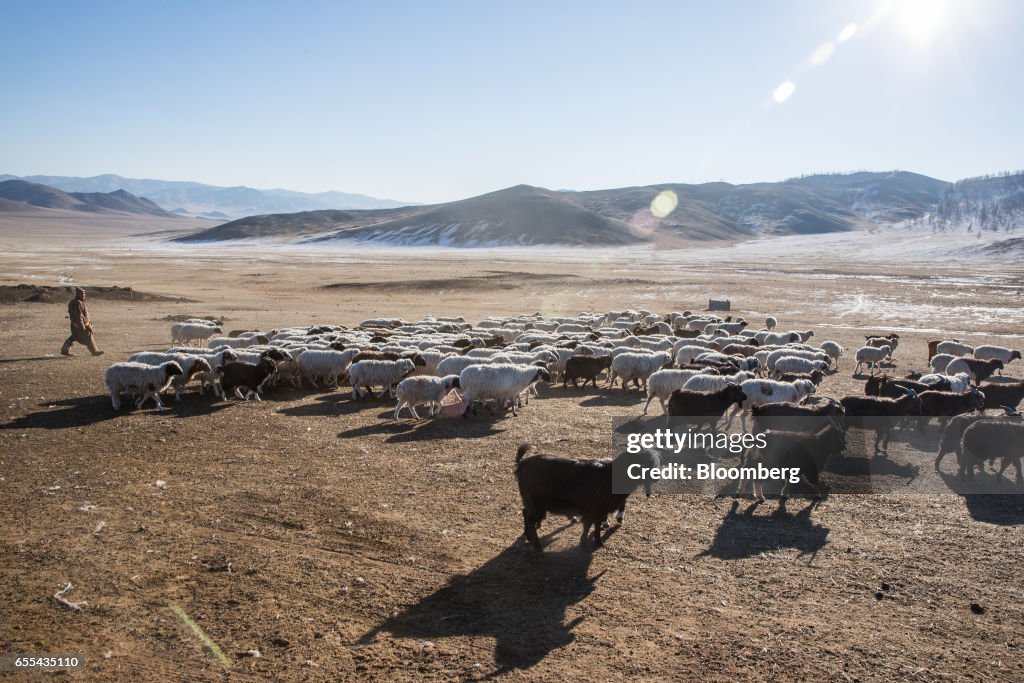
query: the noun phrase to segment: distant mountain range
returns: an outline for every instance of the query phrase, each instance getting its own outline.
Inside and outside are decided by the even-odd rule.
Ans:
[[[659,240],[732,240],[756,236],[825,233],[914,219],[932,212],[950,183],[914,173],[902,172],[864,173],[816,175],[779,182],[736,185],[722,182],[693,185],[673,184],[583,192],[550,190],[521,185],[463,200],[441,204],[361,211],[321,211],[251,216],[178,238],[188,242],[272,238],[312,242],[347,240],[397,245],[480,246],[565,244],[570,245],[617,245]],[[652,200],[666,190],[674,194],[678,205],[667,215],[657,220],[650,211]]]
[[[160,207],[176,214],[197,216],[225,220],[260,214],[339,209],[377,209],[403,206],[407,203],[342,192],[305,193],[282,189],[260,190],[242,186],[234,187],[222,187],[187,181],[169,181],[127,178],[111,174],[89,177],[45,176],[25,176],[0,175],[0,180],[23,180],[52,187],[70,193],[109,193],[121,190],[152,201]]]
[[[0,212],[20,211],[36,209],[58,209],[68,211],[79,211],[93,213],[113,213],[140,214],[166,218],[172,218],[176,215],[166,211],[148,199],[138,197],[121,189],[108,193],[94,192],[67,192],[45,185],[19,180],[7,180],[0,182]]]

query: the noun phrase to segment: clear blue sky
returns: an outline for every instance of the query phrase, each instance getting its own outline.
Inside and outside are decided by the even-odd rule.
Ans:
[[[220,2],[0,2],[0,173],[82,175],[103,173],[310,191],[340,190],[420,202],[452,200],[524,182],[551,188],[591,189],[668,182],[775,180],[810,172],[901,168],[949,179],[1024,166],[1024,2],[1016,0],[782,0],[703,2]]]

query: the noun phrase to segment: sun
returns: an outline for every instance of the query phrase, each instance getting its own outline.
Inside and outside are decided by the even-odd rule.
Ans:
[[[885,4],[885,8],[902,31],[913,41],[920,44],[927,44],[949,27],[951,20],[951,3],[947,0],[891,0]]]

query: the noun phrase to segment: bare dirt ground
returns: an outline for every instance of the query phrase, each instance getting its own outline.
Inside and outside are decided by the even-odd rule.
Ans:
[[[372,316],[483,315],[539,311],[550,314],[641,306],[660,311],[702,308],[709,295],[729,294],[748,320],[775,313],[785,328],[806,329],[854,348],[865,332],[900,330],[897,371],[925,367],[925,342],[936,335],[1022,346],[1022,271],[1009,265],[977,275],[969,268],[845,263],[841,255],[757,264],[711,253],[666,255],[437,253],[421,259],[397,252],[353,253],[235,248],[139,249],[129,238],[86,244],[4,235],[0,284],[118,286],[196,302],[97,300],[89,304],[104,358],[55,356],[67,331],[63,304],[4,303],[0,316],[0,648],[26,653],[83,652],[89,664],[68,677],[85,680],[462,680],[494,677],[511,680],[1024,680],[1023,498],[1019,496],[831,496],[811,512],[801,499],[777,515],[777,500],[750,511],[748,502],[667,495],[636,499],[603,548],[593,553],[577,549],[578,528],[547,521],[548,549],[538,555],[522,544],[519,496],[511,474],[516,446],[525,441],[579,457],[608,457],[612,416],[639,414],[640,396],[548,387],[516,417],[394,422],[390,401],[353,402],[348,391],[275,390],[262,402],[218,402],[190,393],[169,411],[112,411],[100,378],[106,365],[135,351],[167,347],[170,315],[218,315],[229,328],[260,328],[312,322],[351,324]],[[862,392],[849,359],[821,388],[832,397]],[[67,600],[87,602],[76,612],[51,597],[70,582]],[[224,657],[203,644],[181,615],[200,626]]]

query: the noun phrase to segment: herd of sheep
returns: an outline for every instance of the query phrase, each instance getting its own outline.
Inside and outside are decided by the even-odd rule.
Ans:
[[[546,318],[538,314],[485,319],[473,325],[461,317],[430,317],[411,323],[398,318],[369,319],[352,328],[324,324],[259,331],[237,330],[225,335],[217,320],[191,319],[172,326],[169,351],[139,353],[106,369],[105,382],[116,410],[122,394],[131,394],[138,408],[150,400],[162,411],[161,394],[173,389],[177,401],[190,381],[220,398],[257,399],[271,387],[282,385],[336,388],[348,382],[354,401],[374,396],[374,388],[396,400],[395,419],[406,409],[417,420],[423,407],[430,414],[476,414],[480,407],[517,412],[542,382],[579,385],[635,387],[646,393],[643,413],[656,398],[667,416],[688,417],[716,428],[723,417],[728,430],[737,414],[743,421],[780,417],[820,418],[800,423],[814,426],[793,433],[791,452],[827,452],[843,448],[845,429],[859,424],[875,430],[875,452],[884,454],[893,429],[915,421],[922,430],[929,417],[938,417],[944,429],[936,468],[947,451],[957,454],[960,476],[969,478],[987,462],[1001,462],[1000,475],[1012,463],[1021,482],[1020,452],[990,444],[1024,444],[1024,426],[1015,410],[1024,396],[1024,381],[985,382],[1021,356],[1020,351],[994,346],[970,347],[952,339],[929,342],[930,373],[896,378],[874,373],[899,347],[898,334],[870,335],[855,353],[855,377],[864,366],[870,371],[863,395],[811,398],[826,375],[836,372],[845,350],[835,340],[812,344],[813,330],[777,331],[777,319],[768,317],[762,330],[752,330],[746,321],[681,311],[662,315],[640,310]],[[596,500],[592,484],[581,488],[570,474],[578,470],[593,478],[594,472],[561,462],[556,456],[546,456],[567,479],[564,487],[550,488],[554,471],[519,479],[522,495],[533,502],[527,527],[540,522],[545,510],[586,516],[591,527],[616,508],[595,512],[586,506]],[[783,453],[747,453],[748,461],[794,458]],[[534,480],[543,482],[546,502],[537,502]],[[568,490],[589,499],[573,502],[558,498]],[[519,472],[531,460],[520,453]],[[528,471],[544,467],[540,459]]]

